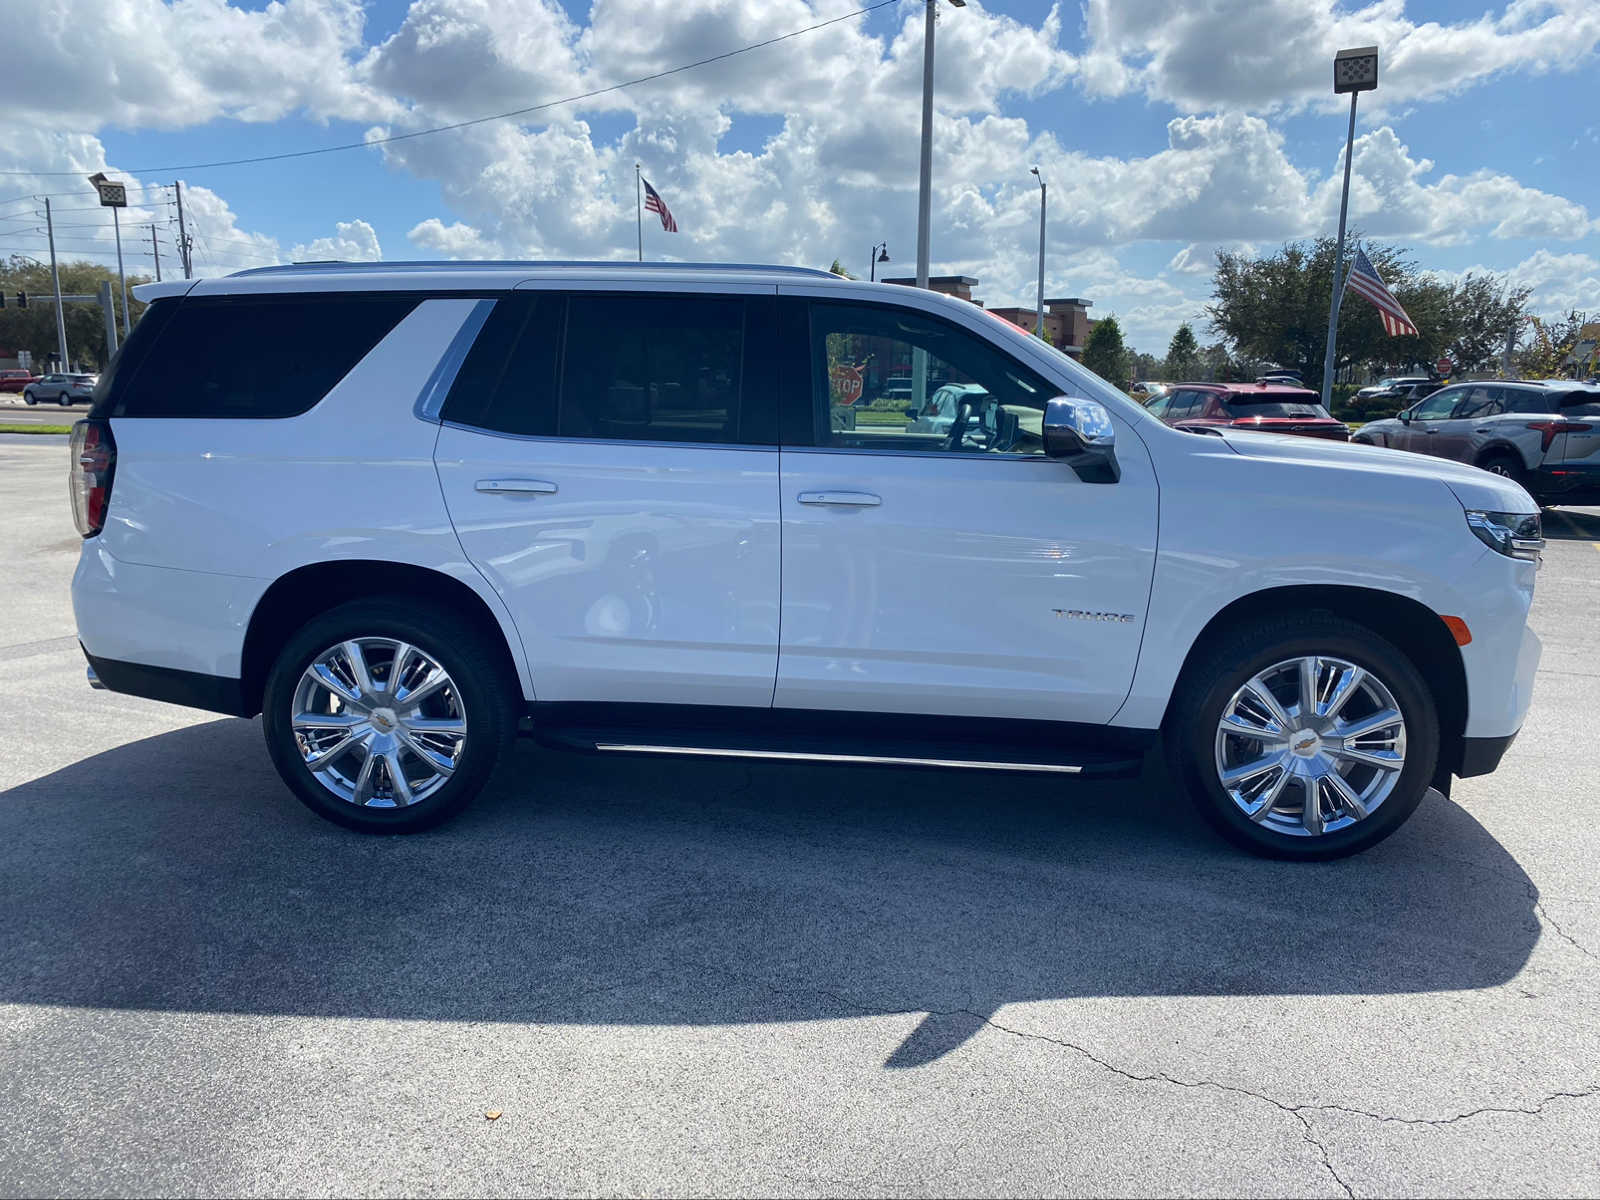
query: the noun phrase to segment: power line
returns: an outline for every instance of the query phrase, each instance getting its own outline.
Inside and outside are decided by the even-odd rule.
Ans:
[[[131,168],[129,174],[165,174],[288,160],[383,145],[516,117],[617,92],[777,44],[894,4],[900,0],[879,0],[846,14],[750,45],[627,81],[567,97],[496,114],[360,142],[345,143],[305,150],[211,162]],[[72,171],[3,170],[1,176],[25,175],[43,178],[78,174]]]

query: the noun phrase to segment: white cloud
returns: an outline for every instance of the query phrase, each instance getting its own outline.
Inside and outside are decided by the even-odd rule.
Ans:
[[[1513,0],[1496,11],[1457,21],[1416,21],[1406,15],[1404,0],[1377,0],[1352,11],[1331,0],[1211,0],[1207,3],[1176,5],[1167,0],[1087,0],[1086,22],[1089,47],[1080,68],[1090,94],[1120,95],[1134,90],[1192,113],[1224,108],[1263,111],[1339,103],[1331,96],[1333,47],[1380,45],[1380,88],[1367,101],[1387,108],[1452,95],[1503,72],[1570,71],[1592,60],[1600,39],[1600,7],[1591,0]]]
[[[271,121],[295,110],[367,120],[378,119],[393,108],[355,77],[355,56],[362,47],[363,14],[359,0],[276,0],[257,12],[214,0],[55,0],[31,6],[26,22],[15,10],[4,22],[13,33],[26,27],[25,52],[8,56],[6,71],[6,119],[53,129],[182,127],[228,115],[245,121]]]
[[[348,261],[378,261],[383,257],[377,234],[366,220],[356,219],[351,221],[336,223],[334,235],[320,237],[306,244],[296,244],[290,253],[291,260],[296,262],[333,260]]]

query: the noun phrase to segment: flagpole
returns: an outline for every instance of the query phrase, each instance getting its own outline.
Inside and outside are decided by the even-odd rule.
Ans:
[[[641,176],[641,165],[637,160],[635,165],[636,177],[636,218],[638,241],[638,261],[642,263],[642,190],[640,182]]]
[[[1322,386],[1322,402],[1325,409],[1332,411],[1331,395],[1335,373],[1335,357],[1337,326],[1344,288],[1344,258],[1348,197],[1351,174],[1354,132],[1359,91],[1352,91],[1344,168],[1344,180],[1342,189],[1337,242],[1333,272],[1332,292],[1326,342]]]

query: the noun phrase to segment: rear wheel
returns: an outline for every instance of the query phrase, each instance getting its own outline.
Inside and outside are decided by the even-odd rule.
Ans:
[[[282,778],[313,811],[341,825],[366,832],[399,833],[426,829],[460,812],[482,788],[515,731],[514,687],[494,644],[478,629],[447,609],[392,597],[347,603],[313,619],[288,641],[270,672],[263,700],[263,725],[269,752]]]
[[[1412,814],[1432,782],[1439,751],[1438,712],[1426,684],[1412,663],[1396,647],[1367,628],[1324,612],[1257,620],[1234,628],[1187,669],[1173,700],[1166,745],[1174,773],[1209,822],[1234,844],[1269,857],[1305,860],[1338,858],[1364,850],[1388,836]]]
[[[1526,472],[1521,461],[1516,455],[1505,452],[1496,452],[1481,460],[1478,464],[1481,468],[1517,483],[1525,486]]]

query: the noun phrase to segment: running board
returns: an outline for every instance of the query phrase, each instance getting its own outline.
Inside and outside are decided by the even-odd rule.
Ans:
[[[1156,732],[1042,722],[910,715],[761,709],[721,709],[650,706],[532,705],[526,732],[547,746],[579,752],[689,758],[719,758],[804,763],[1041,773],[1082,778],[1137,776]]]
[[[1019,762],[835,753],[697,746],[669,746],[596,742],[592,749],[603,752],[700,757],[759,759],[865,765],[911,766],[1004,771],[1043,772],[1081,774],[1084,766],[1078,764]]]

